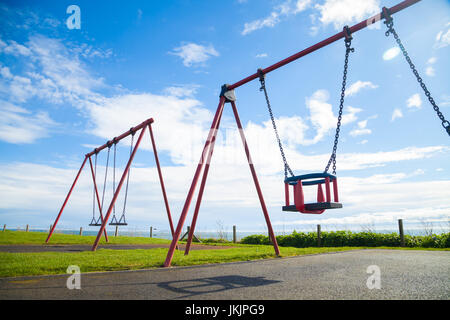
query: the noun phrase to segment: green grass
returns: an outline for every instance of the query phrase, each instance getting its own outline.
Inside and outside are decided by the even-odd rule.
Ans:
[[[39,245],[44,244],[48,234],[43,232],[42,232],[7,231],[0,232],[0,245],[12,245],[23,244],[32,245],[34,244]],[[104,237],[101,238],[100,244],[165,244],[170,244],[171,240],[145,237],[130,237],[122,236],[114,237],[114,235],[109,235],[109,242],[106,243]],[[96,236],[90,236],[68,235],[67,234],[54,233],[50,239],[49,244],[56,244],[60,245],[67,244],[87,244],[91,245],[94,243]]]
[[[0,252],[0,277],[26,276],[35,275],[65,274],[68,266],[73,265],[79,266],[82,272],[133,270],[162,267],[167,254],[168,248],[156,248],[152,249],[118,250],[112,249],[100,249],[95,252],[88,251],[78,252],[49,252],[27,253],[14,253]],[[226,249],[202,250],[192,250],[189,255],[185,256],[183,251],[176,251],[172,261],[172,266],[185,266],[276,258],[273,246],[269,245],[260,245],[224,243],[215,243],[221,246],[231,246]],[[44,244],[47,234],[36,232],[6,231],[0,233],[0,245],[15,244]],[[281,257],[345,251],[359,249],[367,249],[367,247],[310,247],[306,248],[280,247]],[[51,240],[51,244],[93,244],[94,236],[86,236],[55,234]],[[117,244],[169,244],[170,240],[150,238],[126,237],[110,237],[110,243]],[[404,248],[386,247],[386,249],[406,249]],[[407,248],[411,250],[423,249],[425,248]],[[207,245],[215,245],[210,240]]]
[[[167,249],[128,250],[101,249],[95,252],[86,251],[82,252],[51,252],[29,253],[0,253],[0,277],[6,277],[35,275],[64,274],[70,264],[79,266],[82,272],[107,271],[134,270],[162,267],[167,254]],[[211,250],[192,250],[189,255],[185,256],[183,251],[176,251],[171,266],[184,266],[231,262],[255,260],[259,259],[276,258],[273,246],[257,246],[244,246],[235,248]],[[352,250],[356,248],[280,248],[282,257]]]
[[[35,275],[64,274],[69,265],[78,265],[82,272],[132,270],[162,267],[167,254],[168,248],[156,248],[152,249],[118,250],[112,249],[100,249],[95,252],[88,251],[78,252],[49,252],[27,253],[14,253],[0,252],[0,277]],[[183,251],[176,251],[172,261],[172,266],[184,266],[265,259],[270,258],[276,258],[273,246],[269,245],[252,245],[228,243],[214,243],[210,238],[206,245],[230,246],[230,249],[204,250],[192,250],[189,255],[185,256]],[[42,245],[45,241],[47,234],[39,232],[7,231],[0,233],[0,245]],[[280,248],[282,257],[350,250],[355,248],[287,248]],[[51,239],[50,244],[92,244],[95,238],[94,236],[86,236],[59,234],[54,234]],[[110,244],[169,244],[171,240],[150,238],[117,236],[119,237],[110,237]],[[101,243],[105,244],[103,238]]]

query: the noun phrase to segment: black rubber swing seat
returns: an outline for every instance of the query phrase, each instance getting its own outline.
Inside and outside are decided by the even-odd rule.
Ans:
[[[114,215],[110,223],[109,224],[109,225],[114,226],[124,226],[128,225],[125,220],[124,216],[121,217],[119,221],[118,222],[116,218]]]
[[[95,220],[95,218],[93,218],[90,223],[89,226],[102,226],[101,219],[100,217],[98,220]]]

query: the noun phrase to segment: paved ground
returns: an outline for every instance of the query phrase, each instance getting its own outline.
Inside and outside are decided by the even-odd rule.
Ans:
[[[87,245],[0,245],[0,252],[22,253],[29,252],[47,252],[51,251],[56,252],[72,252],[91,251],[92,247],[92,243]],[[123,244],[108,244],[106,245],[99,245],[98,249],[115,249],[119,250],[142,249],[169,248],[170,244],[129,244],[131,245]],[[203,245],[191,244],[191,250],[226,249],[232,248],[229,246],[221,246]],[[185,250],[185,245],[183,244],[178,245],[179,250]]]
[[[70,290],[65,286],[69,275],[13,278],[0,278],[0,300],[11,299],[154,299],[239,300],[258,300],[273,299],[277,300],[324,299],[450,299],[450,252],[444,251],[377,250],[373,249],[287,258],[191,267],[186,267],[120,272],[81,274],[81,290]],[[372,275],[367,273],[367,268],[372,265],[378,266],[380,271],[381,289],[367,289],[367,279]]]

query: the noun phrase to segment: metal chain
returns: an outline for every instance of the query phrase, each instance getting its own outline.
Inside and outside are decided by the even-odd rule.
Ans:
[[[106,185],[108,173],[109,162],[110,154],[111,145],[108,145],[107,159],[106,164],[104,180],[103,184],[102,199],[101,204],[101,208],[100,208],[103,212],[104,202],[105,195],[106,189]]]
[[[95,221],[95,201],[96,197],[95,188],[95,184],[93,187],[93,221]],[[95,153],[94,162],[94,180],[96,180],[96,176],[97,162],[97,152]]]
[[[285,179],[286,179],[288,175],[288,171],[291,176],[294,176],[293,172],[289,166],[286,159],[282,144],[277,128],[273,114],[267,91],[265,84],[265,75],[261,72],[263,71],[259,70],[260,75],[259,79],[261,83],[260,91],[263,91],[264,93],[268,109],[272,123],[273,128],[275,133],[279,148],[282,158],[284,165],[284,171]]]
[[[345,39],[345,43],[346,49],[344,66],[342,86],[341,93],[339,111],[337,124],[334,143],[331,156],[325,169],[324,172],[327,173],[332,163],[333,165],[333,174],[336,174],[336,155],[339,136],[342,117],[346,85],[347,78],[348,60],[350,52],[354,52],[354,48],[351,48],[351,41],[352,39],[350,35],[349,37]]]
[[[122,219],[123,218],[125,222],[125,212],[126,208],[127,200],[128,189],[130,176],[131,166],[128,169],[127,175],[127,179],[125,192],[123,209],[121,219],[120,217],[120,222]],[[133,132],[131,136],[130,153],[130,159],[132,154],[133,148],[134,134]]]
[[[115,174],[116,170],[116,148],[117,142],[114,137],[114,139],[113,144],[114,142],[113,162],[113,198],[116,192],[116,188],[115,184],[116,180]],[[113,209],[113,218],[115,218],[115,204],[114,202]]]
[[[407,52],[393,26],[394,25],[392,17],[387,17],[384,23],[385,23],[388,29],[385,33],[387,37],[392,33],[394,37],[403,54],[418,82],[422,88],[426,96],[433,107],[437,115],[442,122],[442,125],[449,135],[450,137],[450,121],[446,120],[444,116],[435,102],[430,93],[411,60]]]

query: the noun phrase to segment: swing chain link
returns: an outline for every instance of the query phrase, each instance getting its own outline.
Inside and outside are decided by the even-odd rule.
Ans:
[[[354,52],[354,48],[351,47],[351,43],[352,39],[350,32],[347,26],[343,28],[346,33],[345,44],[346,49],[344,65],[343,77],[341,93],[340,99],[340,103],[338,117],[334,143],[331,156],[325,169],[323,173],[327,173],[332,163],[333,174],[336,174],[336,159],[337,147],[339,138],[341,122],[342,118],[344,102],[346,86],[348,65],[348,60],[350,52]]]
[[[263,69],[258,69],[259,79],[259,80],[261,84],[260,91],[263,91],[265,96],[266,102],[270,116],[272,124],[276,137],[284,165],[284,171],[285,179],[287,179],[288,175],[288,171],[291,176],[294,176],[293,172],[287,162],[283,147],[279,135],[270,103],[267,91],[265,84],[265,75],[262,70]]]
[[[411,60],[396,31],[393,26],[394,26],[393,18],[390,15],[388,9],[384,8],[385,15],[385,19],[384,23],[388,29],[385,33],[386,37],[392,34],[403,54],[417,80],[436,113],[442,123],[442,125],[449,135],[450,137],[450,121],[446,120],[425,84],[419,74],[415,66]]]
[[[93,208],[92,212],[93,218],[91,222],[94,221],[95,221],[95,200],[96,194],[95,189],[95,185],[93,185]],[[98,154],[97,149],[95,149],[94,166],[94,179],[96,179],[97,163],[97,158]]]

